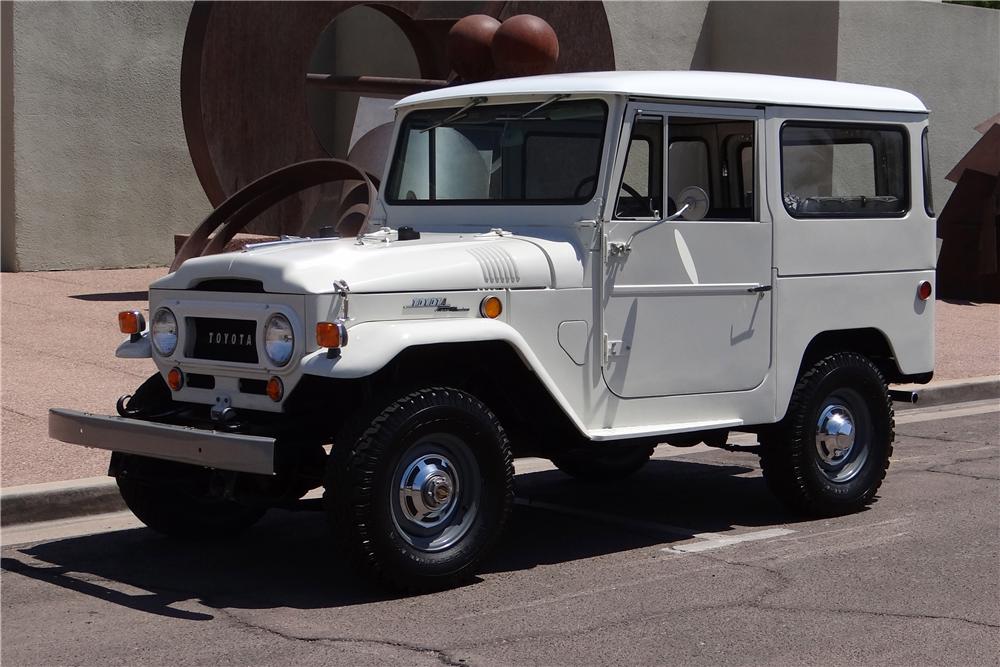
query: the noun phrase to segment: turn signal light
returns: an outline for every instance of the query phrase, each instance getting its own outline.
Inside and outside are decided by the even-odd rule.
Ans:
[[[118,322],[119,328],[122,333],[132,335],[139,334],[145,330],[146,325],[144,317],[138,310],[123,311],[118,313]]]
[[[167,383],[170,389],[174,391],[180,390],[183,386],[184,381],[182,372],[179,368],[175,367],[167,373]]]
[[[928,281],[921,281],[918,286],[917,294],[920,300],[925,301],[929,299],[932,294],[932,284]]]
[[[480,306],[480,314],[484,317],[494,319],[498,317],[502,312],[502,302],[497,296],[489,296],[484,298]]]
[[[272,401],[276,402],[280,401],[283,395],[283,383],[280,378],[272,376],[267,382],[266,387],[266,391],[267,395]]]
[[[316,338],[317,344],[321,347],[334,349],[345,347],[348,342],[348,334],[346,326],[341,322],[319,322],[316,326]]]

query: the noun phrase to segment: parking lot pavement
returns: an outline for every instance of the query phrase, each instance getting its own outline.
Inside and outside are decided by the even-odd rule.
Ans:
[[[864,513],[824,520],[800,520],[784,511],[767,492],[754,455],[697,449],[665,452],[631,480],[617,484],[580,485],[539,462],[526,462],[517,478],[519,500],[501,547],[474,583],[453,591],[412,597],[385,596],[355,578],[337,555],[321,514],[277,512],[237,541],[201,545],[172,542],[111,516],[93,534],[67,537],[81,528],[56,529],[47,539],[3,548],[2,659],[5,664],[371,664],[395,661],[419,664],[715,663],[768,664],[996,664],[1000,654],[1000,445],[1000,405],[993,401],[913,411],[899,416],[893,462],[877,503]]]

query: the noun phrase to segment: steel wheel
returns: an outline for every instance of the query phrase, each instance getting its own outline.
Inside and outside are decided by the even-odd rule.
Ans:
[[[761,464],[768,487],[791,509],[810,515],[829,516],[858,510],[874,501],[888,468],[894,434],[893,410],[884,379],[875,365],[862,355],[852,352],[840,352],[819,360],[801,376],[793,392],[785,418],[773,428],[761,434]]]
[[[480,472],[474,456],[465,442],[449,433],[436,433],[419,439],[404,453],[396,467],[389,493],[397,492],[396,502],[390,501],[393,511],[393,521],[402,538],[416,549],[427,552],[435,552],[449,548],[465,536],[475,519],[479,508],[481,491]]]
[[[360,570],[390,587],[415,592],[451,587],[468,579],[499,538],[513,502],[513,464],[507,436],[495,416],[481,401],[461,390],[434,387],[418,390],[388,405],[357,435],[346,434],[334,447],[327,468],[325,503],[336,536]]]

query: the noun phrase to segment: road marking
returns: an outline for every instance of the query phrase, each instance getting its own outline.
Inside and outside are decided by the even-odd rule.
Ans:
[[[742,543],[762,540],[785,536],[797,532],[791,529],[773,528],[734,535],[725,535],[706,533],[700,535],[706,537],[710,539],[702,539],[694,543],[668,547],[662,549],[660,551],[676,553],[698,553]]]
[[[897,412],[895,419],[897,424],[917,423],[922,422],[1000,412],[1000,402],[993,400],[978,402],[974,402],[967,404],[959,404],[955,407],[944,409],[930,409],[926,412]]]

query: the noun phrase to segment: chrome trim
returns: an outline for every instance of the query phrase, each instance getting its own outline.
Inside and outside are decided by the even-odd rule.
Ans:
[[[638,285],[615,285],[612,290],[612,296],[669,296],[695,294],[718,295],[743,295],[756,294],[763,285],[756,283],[708,283],[706,284],[660,284]]]
[[[52,408],[49,412],[48,435],[63,442],[101,449],[123,452],[219,469],[266,475],[274,475],[275,439],[148,422],[136,419],[98,415],[70,410]]]

